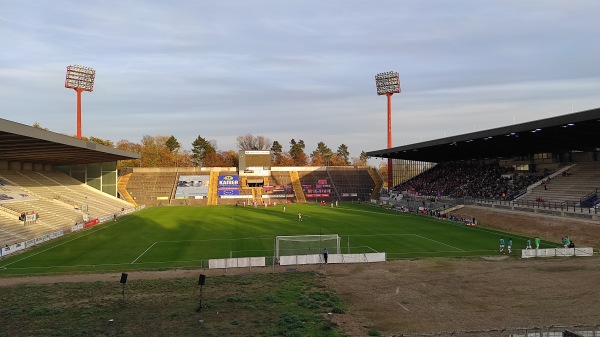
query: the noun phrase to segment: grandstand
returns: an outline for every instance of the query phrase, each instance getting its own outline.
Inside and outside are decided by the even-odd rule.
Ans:
[[[238,176],[239,170],[235,168],[132,168],[122,175],[119,182],[123,182],[122,196],[129,195],[133,198],[131,202],[152,206],[161,205],[198,205],[233,204],[245,202],[262,204],[272,202],[313,202],[318,200],[333,201],[367,201],[377,196],[383,183],[383,179],[376,170],[368,167],[272,167],[267,176],[256,177]],[[234,189],[235,194],[218,196],[219,184],[209,180],[207,192],[203,195],[187,195],[176,192],[181,189],[181,177],[186,177],[212,174],[222,177],[232,176],[239,181],[239,187]],[[211,204],[209,195],[218,195]]]
[[[600,139],[596,136],[600,125],[600,108],[540,120],[387,149],[367,152],[368,157],[394,158],[394,185],[385,196],[384,201],[394,203],[406,196],[414,203],[418,198],[422,208],[426,206],[425,199],[437,200],[431,207],[450,206],[461,204],[470,204],[514,210],[549,213],[543,209],[559,210],[552,215],[575,216],[598,220],[598,189],[600,185]],[[404,200],[402,204],[407,207],[418,207]]]
[[[530,187],[526,194],[518,200],[522,202],[555,204],[564,202],[573,205],[578,205],[585,202],[586,196],[597,193],[597,189],[600,185],[600,162],[580,162],[563,168],[547,178]],[[588,207],[593,207],[589,203]]]
[[[0,202],[0,244],[24,241],[52,231],[68,230],[74,224],[102,218],[139,205],[209,205],[247,203],[267,204],[278,202],[357,201],[376,201],[383,187],[383,179],[375,169],[364,167],[271,167],[269,163],[248,168],[131,168],[120,173],[117,182],[116,160],[138,158],[139,155],[2,120],[0,124],[0,137],[4,141],[0,147],[0,176],[5,190],[13,190],[13,194],[26,196]],[[591,213],[590,218],[597,219],[598,188],[600,184],[598,165],[600,141],[594,136],[600,123],[600,108],[553,118],[367,153],[371,157],[392,157],[396,162],[394,175],[397,184],[390,192],[415,196],[413,203],[423,196],[440,198],[445,201],[429,205],[435,207],[451,207],[457,203],[498,204],[510,202],[513,208],[556,208]],[[19,216],[36,211],[39,217],[34,226],[22,226]],[[189,192],[200,185],[205,187],[201,192]],[[410,175],[398,171],[404,169],[410,169]],[[410,161],[424,164],[410,166]],[[398,177],[406,177],[407,181],[398,181]],[[248,162],[253,165],[253,158],[249,155]]]
[[[117,197],[117,182],[116,160],[139,158],[138,154],[119,150],[98,144],[0,119],[0,204],[0,246],[2,256],[13,251],[15,247],[22,249],[27,247],[71,231],[76,224],[81,227],[89,226],[131,210],[134,205]]]

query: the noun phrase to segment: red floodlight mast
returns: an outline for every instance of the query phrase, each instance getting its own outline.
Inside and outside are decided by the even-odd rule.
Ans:
[[[388,149],[392,148],[391,103],[391,96],[395,93],[400,93],[399,73],[397,72],[390,71],[386,72],[380,73],[375,76],[377,91],[378,95],[387,95],[387,133]],[[393,186],[392,158],[388,158],[388,170],[387,174],[388,184],[388,190],[392,188]]]
[[[92,92],[94,84],[95,76],[95,72],[92,68],[76,65],[74,66],[68,66],[67,71],[65,83],[65,87],[73,89],[77,92],[77,138],[81,140],[81,92],[86,91]]]

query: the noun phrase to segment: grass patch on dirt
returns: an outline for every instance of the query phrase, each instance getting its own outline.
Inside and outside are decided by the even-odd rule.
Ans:
[[[125,303],[123,299],[121,285],[117,282],[65,283],[25,285],[4,288],[0,310],[2,321],[0,336],[116,336],[221,336],[343,336],[337,325],[326,318],[326,313],[335,311],[341,313],[344,307],[337,296],[324,287],[322,275],[312,272],[287,273],[207,277],[202,298],[201,312],[196,311],[200,301],[200,291],[196,280],[185,279],[131,280],[125,286]]]

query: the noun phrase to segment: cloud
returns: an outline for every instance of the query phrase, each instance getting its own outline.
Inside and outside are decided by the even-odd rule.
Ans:
[[[215,140],[220,150],[236,149],[235,137],[248,133],[263,135],[288,147],[290,139],[304,139],[309,154],[320,140],[334,150],[342,143],[348,146],[352,156],[387,147],[386,98],[375,95],[374,74],[391,69],[400,72],[402,93],[393,96],[393,138],[395,146],[572,112],[599,107],[600,47],[596,42],[600,28],[594,25],[600,6],[597,1],[465,1],[321,1],[283,2],[274,0],[213,2],[161,1],[46,2],[37,0],[25,2],[3,2],[0,17],[0,45],[7,46],[0,55],[0,108],[4,118],[30,125],[37,122],[55,132],[75,134],[75,94],[63,87],[66,65],[81,64],[97,69],[95,92],[83,94],[83,134],[116,141],[126,139],[138,143],[144,135],[174,135],[186,149],[197,136]]]

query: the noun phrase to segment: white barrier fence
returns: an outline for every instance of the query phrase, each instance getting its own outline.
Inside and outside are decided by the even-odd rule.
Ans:
[[[33,239],[11,245],[7,245],[0,249],[0,256],[6,256],[31,247],[60,237],[64,235],[63,229],[58,231],[49,233]]]
[[[219,269],[232,268],[255,267],[262,267],[266,266],[266,261],[265,257],[244,257],[240,258],[216,259],[209,259],[209,269]]]
[[[547,249],[528,249],[522,250],[521,258],[546,257],[558,257],[581,256],[593,256],[593,248],[551,248]]]
[[[42,236],[18,243],[11,245],[7,245],[4,247],[0,248],[0,257],[6,256],[45,242],[61,237],[65,235],[65,230],[58,230],[60,231],[51,232]],[[125,209],[114,214],[118,216],[125,215],[141,209],[145,208],[145,204],[136,208]],[[85,223],[78,223],[71,227],[71,233],[85,228]],[[98,223],[102,223],[114,219],[114,215],[110,215],[99,219],[94,219]]]
[[[243,268],[246,267],[262,267],[266,266],[266,257],[244,257],[242,258],[212,259],[209,260],[209,269]],[[360,263],[379,262],[386,262],[386,253],[366,253],[364,254],[328,254],[328,264]],[[323,256],[322,254],[310,254],[308,255],[280,256],[279,265],[304,265],[324,263]]]
[[[328,264],[358,263],[381,262],[386,262],[386,253],[366,253],[364,254],[328,254]],[[280,256],[279,265],[298,265],[317,264],[324,263],[323,256],[322,254],[312,254],[308,255]]]

